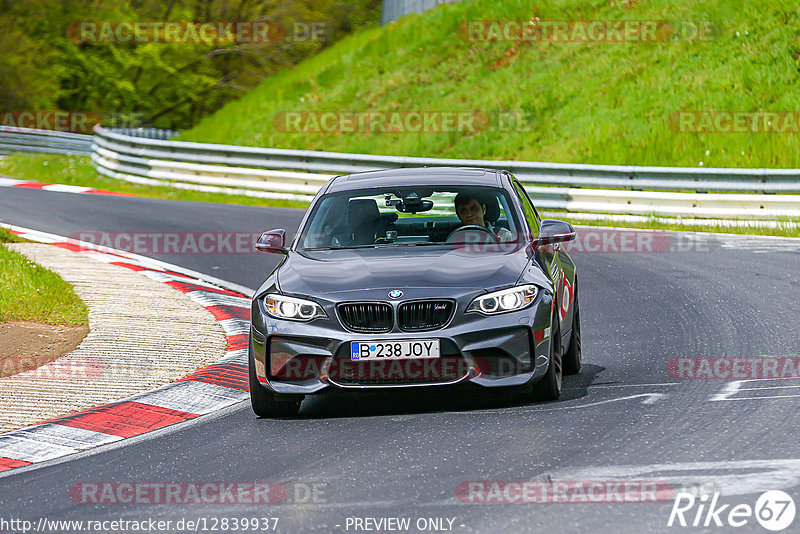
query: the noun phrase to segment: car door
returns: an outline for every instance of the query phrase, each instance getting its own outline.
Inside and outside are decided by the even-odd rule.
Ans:
[[[538,255],[543,266],[553,282],[559,309],[559,317],[561,321],[561,332],[565,338],[571,332],[574,309],[573,305],[575,294],[575,265],[561,243],[538,246]],[[526,220],[533,236],[538,236],[541,220],[533,204],[521,183],[514,178],[513,183],[515,191],[523,208]]]

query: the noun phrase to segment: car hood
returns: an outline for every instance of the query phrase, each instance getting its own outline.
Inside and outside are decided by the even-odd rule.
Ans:
[[[495,289],[515,284],[530,260],[524,249],[506,253],[472,253],[457,249],[410,247],[387,247],[383,248],[291,252],[278,271],[278,284],[282,292],[314,296],[342,292],[361,291],[371,289],[445,288]]]

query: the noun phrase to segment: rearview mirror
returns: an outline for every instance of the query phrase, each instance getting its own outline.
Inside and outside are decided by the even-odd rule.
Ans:
[[[281,253],[285,254],[288,252],[285,246],[285,229],[277,229],[262,233],[254,244],[255,249],[260,252]]]
[[[555,243],[573,241],[576,237],[576,233],[571,224],[560,220],[545,219],[541,221],[539,236],[533,242],[535,246],[540,246]]]

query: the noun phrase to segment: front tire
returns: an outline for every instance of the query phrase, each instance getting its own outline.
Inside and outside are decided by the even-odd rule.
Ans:
[[[561,392],[563,371],[560,341],[560,322],[556,314],[551,319],[550,360],[547,372],[541,380],[534,385],[533,395],[535,400],[544,402],[557,400],[560,396]],[[557,305],[554,309],[558,310]]]
[[[301,402],[304,397],[303,395],[291,395],[283,396],[287,400],[278,400],[274,394],[266,390],[259,382],[255,371],[254,358],[250,351],[249,360],[249,385],[251,405],[254,413],[258,416],[264,418],[287,417],[296,416],[299,411]]]
[[[569,347],[564,355],[563,362],[563,373],[570,375],[580,373],[582,356],[581,335],[581,331],[577,285],[575,286],[574,311],[573,323]]]

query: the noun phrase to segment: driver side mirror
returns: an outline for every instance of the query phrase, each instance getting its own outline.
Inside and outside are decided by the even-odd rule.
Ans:
[[[576,237],[576,233],[571,224],[563,221],[550,219],[544,219],[541,223],[539,236],[533,240],[534,246],[541,246],[555,243],[573,241]]]
[[[285,229],[277,229],[262,233],[254,244],[254,248],[259,252],[280,253],[286,254],[289,252],[285,247]]]

